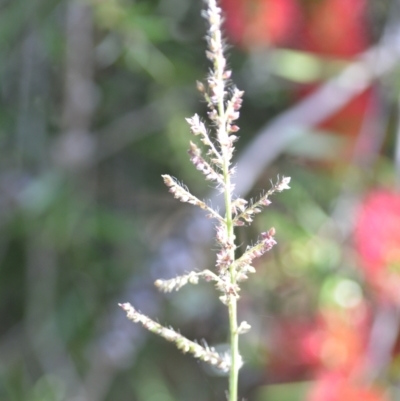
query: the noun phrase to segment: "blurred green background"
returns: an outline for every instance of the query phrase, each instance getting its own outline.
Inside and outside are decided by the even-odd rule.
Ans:
[[[170,294],[158,294],[152,282],[193,270],[213,267],[216,250],[212,228],[201,212],[174,200],[162,182],[161,173],[178,177],[198,196],[218,205],[221,200],[190,162],[187,155],[190,133],[185,119],[196,112],[205,117],[206,107],[196,90],[195,81],[203,79],[210,67],[204,55],[206,26],[201,14],[202,0],[0,0],[0,401],[223,401],[228,379],[127,320],[117,303],[128,302],[161,323],[172,326],[191,339],[205,340],[223,352],[227,346],[227,313],[210,284],[204,283]],[[236,185],[239,196],[256,197],[279,175],[292,176],[291,190],[278,195],[251,228],[240,228],[237,233],[242,250],[273,225],[277,230],[278,246],[257,263],[257,274],[243,285],[239,316],[253,325],[252,331],[240,339],[244,365],[241,371],[240,396],[250,401],[321,401],[396,400],[399,366],[397,347],[399,302],[368,277],[354,241],[358,210],[366,194],[382,188],[395,194],[400,172],[399,121],[400,14],[395,1],[281,0],[225,0],[227,42],[234,83],[245,92],[236,157],[238,168]],[[354,372],[363,361],[363,383],[380,385],[386,396],[355,392],[327,399],[314,389],[325,376],[339,371],[344,383],[351,375],[340,356],[343,350]],[[392,219],[391,249],[400,249],[400,220]],[[349,321],[349,334],[337,334],[328,324],[338,327]],[[361,347],[353,352],[350,337]],[[381,242],[372,228],[370,236]]]

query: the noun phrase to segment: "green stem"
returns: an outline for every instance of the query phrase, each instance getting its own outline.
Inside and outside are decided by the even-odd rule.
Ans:
[[[230,329],[231,365],[229,381],[229,401],[237,401],[238,397],[238,374],[240,366],[239,344],[239,340],[237,318],[237,299],[235,295],[231,293],[228,300],[229,323]],[[224,192],[226,214],[225,219],[228,238],[228,243],[233,245],[230,251],[231,261],[235,261],[234,228],[232,213],[232,208],[230,170],[230,161],[225,148],[221,145],[221,150],[223,162],[223,175],[225,186],[225,194]],[[224,87],[218,102],[218,112],[220,119],[219,126],[219,130],[226,130],[226,123],[227,119],[224,101]],[[224,67],[217,56],[214,66],[217,77],[217,82],[223,83]],[[230,281],[234,289],[236,284],[236,274],[235,265],[233,262],[229,268],[230,276]],[[217,43],[222,43],[220,29],[214,33],[214,38]],[[228,135],[227,131],[225,134]]]
[[[238,397],[238,375],[240,364],[239,357],[239,342],[237,318],[237,299],[235,295],[230,295],[228,302],[230,333],[231,359],[231,366],[229,382],[229,401],[237,401]],[[228,238],[228,243],[233,244],[235,239],[231,204],[232,206],[232,202],[230,188],[231,184],[230,180],[229,163],[227,157],[223,154],[224,163],[223,167],[223,171],[225,186],[226,227]],[[230,281],[233,287],[236,285],[236,276],[235,265],[233,262],[230,267]],[[235,261],[235,250],[234,245],[230,251],[231,255],[231,260]]]
[[[238,397],[238,386],[239,358],[239,341],[237,330],[237,302],[235,297],[231,296],[231,299],[229,303],[230,334],[231,358],[231,366],[229,382],[229,401],[237,401]]]
[[[240,365],[239,356],[239,342],[237,318],[237,300],[235,295],[230,295],[228,303],[229,316],[230,332],[231,360],[231,366],[229,384],[229,401],[237,401],[238,389],[238,374]],[[230,186],[230,178],[228,168],[224,166],[224,177],[227,189],[225,192],[226,218],[227,234],[228,232],[229,243],[234,243],[234,234],[231,207],[231,195],[229,190]],[[233,287],[236,283],[236,277],[234,263],[230,267],[230,280]],[[231,259],[234,260],[235,256],[235,251],[233,247],[231,251]]]

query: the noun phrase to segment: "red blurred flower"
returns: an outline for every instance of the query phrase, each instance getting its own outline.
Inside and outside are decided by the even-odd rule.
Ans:
[[[350,58],[364,50],[368,45],[365,20],[366,0],[319,0],[310,6],[308,12],[305,11],[301,1],[297,0],[220,0],[226,16],[225,26],[228,34],[234,42],[246,48],[250,48],[261,44],[268,45],[289,46],[302,49],[316,53],[339,57]]]
[[[308,396],[306,401],[386,401],[387,399],[381,390],[365,383],[363,379],[368,371],[366,352],[371,325],[370,312],[367,305],[363,304],[353,309],[343,311],[333,310],[326,310],[321,313],[320,331],[321,329],[319,353],[321,361],[320,373]]]
[[[382,190],[377,190],[370,193],[364,200],[360,206],[356,218],[354,238],[355,238],[355,247],[358,253],[361,267],[364,271],[366,278],[370,283],[386,301],[394,302],[400,305],[400,195],[393,192]]]
[[[334,58],[351,59],[366,49],[369,45],[365,15],[367,6],[367,0],[322,0],[307,2],[299,0],[220,0],[226,15],[225,28],[232,41],[246,49],[250,49],[261,45],[268,46],[284,46],[302,50]],[[350,139],[340,159],[347,159],[353,155],[356,138],[363,124],[365,113],[373,95],[372,90],[368,89],[362,94],[354,98],[351,102],[317,127],[321,129],[336,133]],[[316,82],[296,92],[302,97],[313,90],[320,84]]]
[[[236,43],[246,48],[251,48],[262,44],[267,45],[287,45],[295,35],[300,20],[301,11],[297,0],[221,0],[221,5],[225,12],[226,20],[225,27],[230,38]]]
[[[335,132],[348,137],[357,137],[362,127],[367,109],[371,101],[371,97],[374,96],[372,89],[369,89],[355,97],[343,108],[319,125],[320,128]]]
[[[351,312],[349,311],[341,313],[335,310],[325,311],[322,315],[320,324],[322,333],[319,352],[322,368],[342,373],[344,375],[349,375],[363,367],[364,361],[364,352],[366,347],[369,324],[365,311],[362,306]]]
[[[320,341],[318,327],[314,321],[295,319],[286,320],[286,318],[276,322],[270,331],[269,342],[269,353],[268,376],[269,380],[277,382],[302,380],[310,378],[316,372],[319,367],[319,360],[318,353]]]
[[[340,156],[340,161],[348,160],[353,156],[358,137],[365,121],[365,117],[371,104],[375,94],[372,88],[369,88],[359,95],[352,98],[352,99],[349,103],[318,125],[320,130],[335,134],[346,139],[346,143]],[[316,84],[315,84],[305,86],[298,91],[301,97],[305,96],[313,92],[319,86]],[[369,146],[368,142],[365,146]]]
[[[305,28],[304,37],[303,48],[314,53],[346,58],[350,58],[359,53],[365,50],[368,44],[365,20],[366,0],[324,0],[316,2],[312,9]]]
[[[351,59],[368,48],[369,43],[365,18],[366,10],[366,0],[320,0],[312,4],[304,29],[300,46],[303,50],[329,57],[345,59]],[[373,96],[373,92],[370,87],[363,93],[355,97],[344,107],[319,125],[320,129],[338,134],[348,140],[341,158],[346,160],[353,155],[356,139],[360,132],[365,118],[365,114]],[[313,91],[318,85],[314,84],[304,89],[306,93]]]
[[[302,380],[307,379],[322,371],[335,371],[345,376],[349,376],[364,369],[365,359],[365,350],[367,346],[368,334],[370,327],[370,315],[365,305],[363,304],[352,309],[341,312],[334,310],[323,310],[318,317],[312,320],[300,319],[281,320],[276,322],[270,331],[269,342],[269,359],[268,374],[269,380],[276,381]]]
[[[316,382],[309,395],[306,401],[386,401],[387,399],[381,390],[373,387],[365,386],[360,383],[351,383],[349,379],[335,372],[331,372],[320,376]]]

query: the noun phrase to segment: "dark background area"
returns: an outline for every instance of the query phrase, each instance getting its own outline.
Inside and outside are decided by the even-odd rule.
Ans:
[[[117,303],[127,301],[160,323],[173,326],[190,339],[202,340],[222,351],[227,348],[228,314],[210,283],[202,283],[171,294],[158,294],[152,282],[202,268],[213,269],[216,247],[210,222],[196,208],[175,201],[162,182],[161,173],[179,177],[198,198],[221,200],[188,159],[187,150],[191,136],[185,118],[197,113],[205,117],[206,108],[194,83],[206,76],[209,66],[204,54],[206,26],[200,14],[203,3],[198,0],[0,0],[0,399],[7,401],[211,401],[224,399],[228,379],[127,320]],[[244,365],[241,371],[240,395],[249,401],[378,401],[398,399],[399,362],[400,248],[400,196],[397,191],[400,167],[399,122],[400,14],[396,1],[356,0],[225,0],[227,47],[235,84],[245,92],[236,155],[238,196],[256,197],[281,175],[292,177],[291,190],[273,197],[273,202],[252,225],[236,231],[242,250],[273,225],[276,229],[278,245],[257,263],[257,272],[243,286],[238,315],[252,325],[252,331],[240,338]]]

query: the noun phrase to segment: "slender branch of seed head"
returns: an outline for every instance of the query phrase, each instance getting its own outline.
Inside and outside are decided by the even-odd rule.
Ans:
[[[253,220],[253,216],[261,211],[261,208],[267,206],[271,203],[268,198],[275,192],[282,192],[283,190],[290,189],[289,185],[291,178],[289,177],[282,177],[282,179],[277,181],[277,183],[272,186],[263,196],[261,196],[259,200],[255,202],[245,209],[239,214],[237,214],[233,220],[234,225],[244,225],[244,221],[249,223]]]
[[[185,285],[187,284],[191,284],[195,285],[198,284],[199,278],[203,278],[206,281],[214,281],[218,283],[222,281],[216,274],[209,270],[205,270],[200,272],[191,272],[185,275],[178,276],[172,279],[167,280],[163,280],[159,279],[155,281],[155,285],[160,291],[165,292],[172,292],[173,290],[177,291]]]
[[[136,323],[141,323],[144,328],[164,338],[168,341],[172,342],[184,353],[190,353],[195,357],[216,367],[224,371],[228,371],[230,367],[229,359],[218,354],[212,347],[204,346],[204,347],[195,342],[189,340],[171,328],[167,328],[163,326],[137,311],[130,303],[118,304],[127,314],[128,319]]]
[[[234,261],[232,265],[235,270],[244,273],[254,273],[255,271],[251,264],[254,259],[261,256],[272,248],[276,243],[276,242],[273,236],[275,235],[275,229],[271,228],[268,232],[261,233],[261,239],[253,246],[248,248],[242,256]]]
[[[204,94],[204,97],[207,103],[208,107],[212,110],[214,109],[214,106],[210,97],[208,93],[206,91]]]
[[[209,146],[211,151],[217,159],[218,163],[222,165],[222,156],[213,143],[209,136],[205,125],[200,119],[197,113],[190,118],[185,118],[190,127],[192,134],[196,136],[198,135],[202,138],[201,141],[207,146]]]
[[[206,89],[204,84],[200,81],[196,81],[196,84],[197,88],[199,91],[203,96],[207,104],[207,106],[211,111],[215,109],[214,105]]]
[[[212,217],[216,219],[221,222],[225,222],[225,220],[213,209],[193,195],[169,175],[162,175],[165,184],[170,188],[169,191],[173,194],[174,198],[179,200],[183,202],[189,203],[197,206],[204,210],[208,211],[210,214],[206,217]]]
[[[211,139],[209,141],[208,147],[209,146],[212,152],[216,157],[218,162],[221,164],[222,164],[222,156],[215,146]]]
[[[216,171],[202,156],[201,149],[194,143],[190,141],[190,148],[188,151],[191,160],[195,167],[205,175],[207,180],[211,180],[216,181],[219,185],[223,186],[224,184],[223,178],[220,172]]]
[[[236,88],[235,87],[229,100],[228,100],[226,108],[225,128],[230,135],[235,132],[239,131],[239,127],[236,125],[232,125],[233,122],[239,118],[239,111],[241,107],[242,103],[242,97],[245,91],[241,91]],[[234,137],[233,141],[237,139]]]
[[[221,164],[222,164],[222,156],[215,146],[213,142],[209,138],[209,143],[208,145],[210,148],[212,152],[216,157],[218,162]]]

